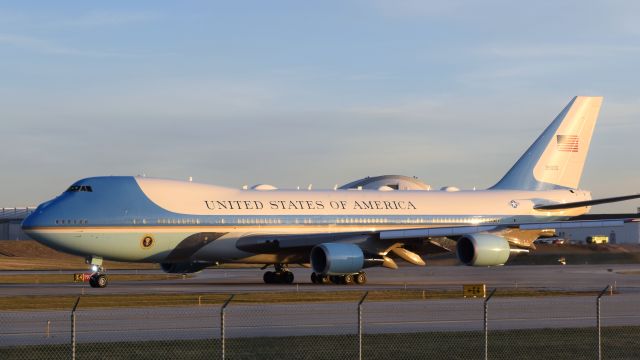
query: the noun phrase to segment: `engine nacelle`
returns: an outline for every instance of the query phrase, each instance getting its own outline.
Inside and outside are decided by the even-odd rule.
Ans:
[[[181,263],[161,263],[160,265],[162,270],[167,273],[191,273],[198,272],[213,264],[205,262],[183,262]]]
[[[511,251],[508,241],[500,236],[480,233],[476,234],[465,235],[457,241],[457,256],[462,263],[473,266],[488,266],[503,265],[509,258]]]
[[[363,250],[358,246],[353,244],[337,243],[325,243],[316,246],[312,249],[310,257],[313,270],[317,273],[322,274],[349,274],[356,273],[363,269],[365,262]]]

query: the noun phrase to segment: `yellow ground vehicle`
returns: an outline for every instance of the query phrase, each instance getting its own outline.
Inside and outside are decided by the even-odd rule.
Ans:
[[[586,242],[590,244],[605,244],[609,242],[609,237],[605,235],[596,235],[594,236],[590,236],[586,238]]]

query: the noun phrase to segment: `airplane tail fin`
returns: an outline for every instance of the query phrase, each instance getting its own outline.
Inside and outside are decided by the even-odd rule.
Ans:
[[[500,181],[489,189],[542,190],[569,188],[574,189],[578,187],[589,148],[593,131],[601,106],[603,98],[599,97],[578,96],[573,98],[563,110],[520,158]]]

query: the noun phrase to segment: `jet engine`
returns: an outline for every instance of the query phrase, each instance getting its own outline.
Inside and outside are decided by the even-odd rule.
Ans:
[[[364,263],[364,254],[362,250],[359,246],[353,244],[333,243],[325,243],[316,246],[312,249],[310,258],[312,267],[315,272],[321,274],[339,274],[356,273],[363,269]]]
[[[169,273],[191,273],[198,272],[213,264],[206,262],[202,262],[188,261],[190,262],[172,263],[161,263],[161,268],[164,272]]]
[[[465,235],[457,241],[457,256],[462,263],[472,266],[488,266],[503,265],[509,258],[511,251],[508,241],[502,237],[485,233]]]
[[[310,258],[312,267],[315,273],[328,275],[354,274],[359,272],[364,268],[375,266],[385,266],[385,258],[380,256],[365,254],[359,246],[348,243],[323,243],[312,248]]]

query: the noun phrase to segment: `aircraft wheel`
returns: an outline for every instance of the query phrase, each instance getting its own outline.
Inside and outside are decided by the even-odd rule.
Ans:
[[[292,284],[294,280],[294,275],[291,271],[288,271],[284,272],[281,278],[285,284]]]
[[[320,275],[320,283],[323,284],[329,284],[331,283],[331,279],[329,275]]]
[[[274,283],[274,273],[270,271],[268,271],[264,273],[263,277],[264,283],[269,284]]]
[[[94,275],[93,277],[92,275],[89,279],[89,283],[92,288],[96,288],[97,286],[95,279]]]
[[[101,288],[102,288],[106,287],[108,283],[108,279],[106,275],[105,274],[101,274],[97,276],[95,281],[96,283],[96,287]]]
[[[347,274],[343,276],[342,279],[343,284],[348,285],[352,285],[354,282],[354,278],[352,274]]]
[[[361,272],[357,274],[354,279],[355,283],[361,285],[365,284],[367,280],[366,275],[364,272]]]
[[[313,284],[317,284],[319,283],[317,274],[314,272],[312,272],[311,275],[311,281]]]

